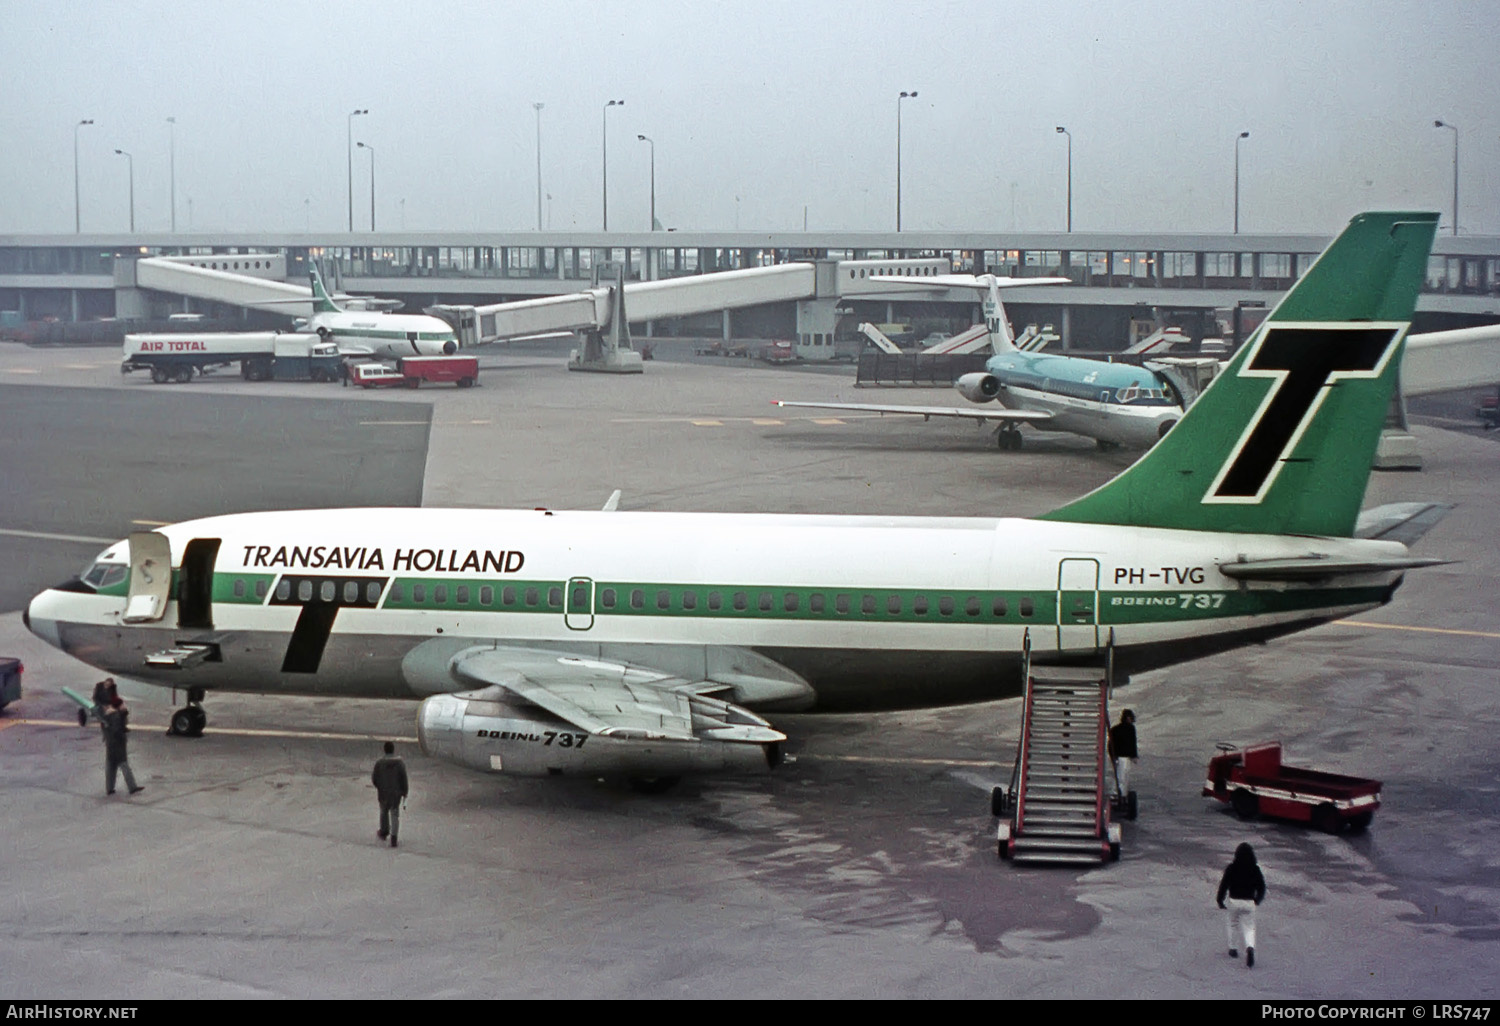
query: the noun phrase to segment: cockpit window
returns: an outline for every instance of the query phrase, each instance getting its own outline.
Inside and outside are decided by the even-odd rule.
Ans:
[[[1117,401],[1122,404],[1126,404],[1135,401],[1140,395],[1140,390],[1138,385],[1132,384],[1122,389],[1117,392]]]
[[[98,562],[89,567],[81,577],[82,581],[96,589],[114,586],[124,581],[129,569],[123,564]]]

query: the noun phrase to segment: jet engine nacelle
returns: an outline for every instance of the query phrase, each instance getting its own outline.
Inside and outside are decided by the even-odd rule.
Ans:
[[[746,740],[726,740],[710,736],[712,729],[685,740],[652,738],[626,732],[614,735],[591,733],[526,703],[494,700],[493,688],[480,692],[435,695],[422,701],[417,714],[418,737],[423,753],[477,770],[526,776],[579,775],[655,778],[714,773],[765,773],[781,762],[784,736],[768,728],[742,727],[736,732]]]
[[[979,403],[994,401],[1001,390],[1001,383],[994,374],[974,372],[960,376],[955,384],[957,389],[964,398],[972,402]]]

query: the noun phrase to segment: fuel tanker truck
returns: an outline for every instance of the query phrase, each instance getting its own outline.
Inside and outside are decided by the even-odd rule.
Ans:
[[[155,383],[189,382],[196,371],[199,375],[239,362],[241,377],[251,381],[280,380],[335,381],[339,379],[341,357],[336,343],[325,341],[317,334],[285,332],[128,334],[124,338],[122,374],[146,369]]]

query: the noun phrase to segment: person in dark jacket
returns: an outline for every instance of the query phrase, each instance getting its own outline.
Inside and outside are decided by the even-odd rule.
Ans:
[[[1242,934],[1246,951],[1246,965],[1253,968],[1255,960],[1255,910],[1265,897],[1266,885],[1251,844],[1241,843],[1237,848],[1233,860],[1225,869],[1219,885],[1216,899],[1218,907],[1226,911],[1226,924],[1230,958],[1238,958],[1236,931]]]
[[[387,740],[384,744],[384,754],[375,764],[371,777],[377,792],[380,810],[379,828],[376,836],[383,840],[389,836],[391,848],[398,847],[399,815],[401,804],[408,795],[408,781],[404,762],[394,754],[395,745]]]
[[[117,687],[113,677],[108,677],[96,683],[93,690],[92,697],[93,714],[102,726],[104,713],[111,704],[112,700],[117,694]]]
[[[103,713],[102,726],[106,750],[106,794],[114,795],[117,771],[122,771],[129,793],[133,795],[145,789],[137,785],[127,758],[128,711],[119,695],[113,695]]]
[[[1119,723],[1110,729],[1108,737],[1108,753],[1114,762],[1117,792],[1122,800],[1129,796],[1131,771],[1138,754],[1134,712],[1128,708],[1122,711]]]

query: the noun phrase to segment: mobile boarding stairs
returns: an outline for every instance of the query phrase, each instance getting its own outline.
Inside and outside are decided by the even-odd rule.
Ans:
[[[1023,646],[1023,672],[1026,678],[1021,731],[1010,787],[992,790],[992,813],[1000,818],[997,834],[998,856],[1018,862],[1069,864],[1093,864],[1119,860],[1122,828],[1110,818],[1115,809],[1134,818],[1134,793],[1116,804],[1110,800],[1112,777],[1107,750],[1109,723],[1108,701],[1112,685],[1114,640],[1112,631],[1097,665],[1044,666],[1032,664],[1029,633]]]

